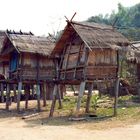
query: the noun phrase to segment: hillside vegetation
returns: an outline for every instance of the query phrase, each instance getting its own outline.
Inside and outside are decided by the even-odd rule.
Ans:
[[[140,3],[134,6],[130,7],[125,7],[121,4],[119,2],[118,7],[118,12],[112,11],[113,12],[109,15],[110,14],[106,14],[104,17],[102,14],[96,15],[98,16],[93,16],[87,19],[89,20],[86,21],[100,23],[104,23],[110,25],[111,25],[117,28],[117,30],[126,36],[129,40],[134,41],[140,40]]]

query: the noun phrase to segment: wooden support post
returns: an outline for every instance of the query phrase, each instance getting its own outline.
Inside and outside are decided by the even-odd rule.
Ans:
[[[114,109],[114,116],[117,116],[117,106],[118,102],[119,88],[119,78],[117,78],[115,85],[115,96]]]
[[[36,88],[37,100],[37,108],[40,113],[41,108],[40,107],[40,85],[38,84],[37,83]]]
[[[58,90],[58,85],[56,84],[54,85],[53,94],[52,104],[51,107],[49,117],[53,117],[53,114],[56,102],[56,97]]]
[[[119,89],[120,77],[119,79],[120,69],[120,62],[121,62],[120,58],[119,54],[120,56],[119,51],[119,49],[117,55],[117,60],[118,68],[116,80],[115,87],[115,95],[114,108],[114,116],[117,116],[117,107],[118,101]]]
[[[22,91],[22,83],[21,80],[18,84],[18,89],[17,102],[17,111],[20,112],[20,102]]]
[[[59,109],[62,109],[62,106],[61,95],[60,85],[58,85],[58,99],[59,105]]]
[[[2,82],[0,86],[1,88],[1,102],[4,103],[4,84]]]
[[[93,83],[89,83],[88,88],[88,93],[87,97],[86,108],[85,112],[88,113],[89,113],[90,103],[91,98],[92,94],[93,87]]]
[[[46,82],[44,82],[43,85],[43,107],[47,106],[46,105],[46,100],[47,88],[46,90],[47,86]]]
[[[11,85],[7,84],[6,95],[6,110],[9,110],[9,106],[10,94],[10,86]]]
[[[35,96],[34,91],[34,85],[31,85],[31,88],[32,98],[33,100]]]
[[[13,86],[14,98],[14,102],[17,103],[17,98],[16,89],[17,87],[15,83]]]
[[[28,102],[30,94],[30,86],[26,85],[25,86],[25,91],[24,89],[25,93],[24,92],[25,96],[25,109],[28,109]]]
[[[83,94],[85,90],[85,88],[86,82],[84,81],[85,82],[81,82],[79,92],[77,103],[76,114],[77,116],[79,113],[81,102],[81,100],[83,96]]]

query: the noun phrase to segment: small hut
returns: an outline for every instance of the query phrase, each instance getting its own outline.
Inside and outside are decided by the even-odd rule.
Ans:
[[[39,111],[40,109],[40,102],[39,104],[40,96],[40,86],[43,82],[45,88],[46,83],[52,82],[54,80],[55,76],[55,62],[50,56],[51,53],[54,47],[54,40],[50,39],[50,38],[34,36],[30,31],[30,33],[16,32],[7,31],[4,39],[3,46],[1,51],[1,55],[5,58],[9,59],[9,76],[6,82],[9,84],[18,84],[17,108],[19,111],[20,102],[21,92],[23,85],[25,86],[32,85],[36,84],[37,89],[36,94],[37,92],[38,106]],[[10,93],[7,93],[8,98]]]
[[[4,82],[5,80],[5,78],[6,80],[9,75],[8,71],[9,67],[9,60],[8,59],[3,57],[0,55],[0,102],[4,102],[4,92],[3,91],[5,86],[3,86],[4,84],[3,80]],[[0,53],[3,46],[3,42],[5,37],[6,36],[5,31],[0,31]]]
[[[67,21],[67,24],[62,34],[56,44],[54,49],[52,53],[58,60],[59,64],[59,79],[58,77],[59,83],[75,85],[77,84],[81,86],[80,87],[77,106],[77,111],[79,111],[81,98],[83,95],[86,85],[88,86],[89,93],[87,99],[87,103],[86,112],[90,111],[89,110],[89,105],[91,94],[93,88],[93,84],[95,81],[112,80],[116,81],[118,76],[119,64],[119,50],[123,47],[127,47],[129,43],[129,42],[122,34],[118,32],[111,26],[104,25],[95,23]],[[53,109],[50,111],[53,112]],[[50,113],[51,117],[52,113]]]
[[[8,63],[8,59],[4,58],[5,57],[0,56],[0,79],[4,79],[8,77],[8,65],[9,67]],[[0,53],[3,46],[3,42],[5,37],[6,36],[5,31],[0,31]]]

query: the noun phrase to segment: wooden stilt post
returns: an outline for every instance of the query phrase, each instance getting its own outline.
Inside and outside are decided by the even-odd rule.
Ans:
[[[117,116],[117,106],[118,102],[119,88],[119,78],[117,78],[115,85],[115,95],[114,108],[114,116]]]
[[[121,62],[120,57],[119,51],[118,49],[117,60],[118,68],[116,80],[115,87],[115,95],[114,108],[114,116],[117,116],[117,107],[118,101],[119,89],[120,77],[119,79],[120,69],[120,60]]]
[[[8,82],[7,84],[6,97],[6,110],[9,110],[9,106],[10,94],[10,86]]]
[[[49,117],[53,117],[53,114],[55,106],[56,101],[56,97],[58,90],[58,85],[56,84],[54,85],[53,94],[52,104],[51,107]]]
[[[1,102],[4,103],[4,84],[2,82],[0,88],[1,86]]]
[[[35,95],[34,90],[34,85],[31,85],[31,90],[32,98],[33,100],[35,96],[34,93]]]
[[[90,103],[91,98],[92,94],[93,87],[93,83],[89,83],[88,88],[88,93],[87,97],[86,108],[85,112],[88,113],[89,113]]]
[[[17,102],[17,111],[20,112],[20,102],[22,91],[22,82],[20,82],[22,81],[18,82],[18,89]]]
[[[14,102],[16,103],[17,102],[17,98],[16,89],[16,84],[13,85],[14,98]]]
[[[86,82],[84,81],[85,82],[81,82],[79,92],[78,98],[76,111],[76,115],[80,114],[79,113],[81,102],[82,96],[83,98],[83,92],[84,94]]]
[[[40,113],[41,108],[40,107],[40,85],[38,84],[37,83],[36,88],[37,100],[37,108]]]
[[[24,92],[25,90],[25,109],[28,109],[28,102],[30,94],[30,86],[26,85],[25,88]]]
[[[58,85],[58,99],[59,105],[59,109],[62,109],[62,106],[61,95],[60,85]]]
[[[46,90],[47,86],[46,88],[47,85],[45,81],[43,84],[43,107],[47,106],[46,105],[46,100],[47,88]]]

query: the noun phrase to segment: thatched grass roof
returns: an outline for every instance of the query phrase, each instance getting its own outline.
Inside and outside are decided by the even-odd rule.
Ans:
[[[3,46],[3,42],[5,38],[6,34],[5,35],[5,31],[0,31],[0,53]]]
[[[93,48],[102,48],[102,49],[106,48],[117,49],[121,46],[127,46],[129,43],[128,39],[125,38],[122,34],[118,32],[111,26],[101,24],[85,22],[68,22],[67,26],[66,26],[62,35],[56,44],[56,46],[53,52],[53,53],[58,52],[60,53],[63,47],[63,45],[67,40],[73,32],[76,32],[84,42],[88,48],[92,49]]]
[[[52,40],[47,39],[49,38],[43,37],[39,37],[32,35],[20,35],[10,34],[9,37],[12,43],[19,51],[20,52],[25,52],[38,54],[46,56],[50,55],[54,47],[54,41]]]
[[[6,33],[7,37],[5,38],[5,42],[8,41],[10,41],[14,48],[20,53],[22,52],[29,53],[37,54],[45,56],[49,56],[54,48],[54,46],[55,40],[45,37],[41,37],[35,36],[31,34],[22,34],[10,33]],[[3,45],[2,52],[2,54],[11,53],[9,52],[13,50],[11,48],[11,50],[7,48],[6,50],[7,45]]]
[[[140,41],[134,41],[136,42],[131,42],[131,46],[130,44],[131,49],[128,53],[127,58],[128,61],[132,63],[140,63]]]

